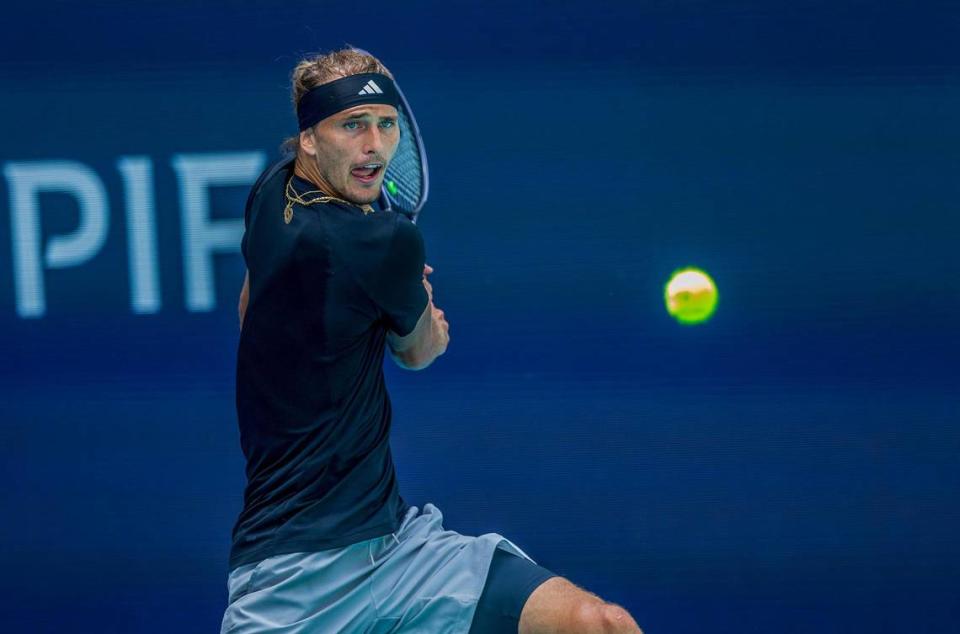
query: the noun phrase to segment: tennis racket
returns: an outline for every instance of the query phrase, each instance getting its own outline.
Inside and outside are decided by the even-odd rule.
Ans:
[[[428,168],[426,155],[419,129],[410,106],[398,84],[394,82],[400,98],[398,110],[398,124],[400,128],[400,137],[397,149],[385,172],[379,203],[386,210],[392,210],[402,213],[415,222],[427,199],[429,188]],[[355,51],[367,55],[371,53],[359,48],[351,47]]]

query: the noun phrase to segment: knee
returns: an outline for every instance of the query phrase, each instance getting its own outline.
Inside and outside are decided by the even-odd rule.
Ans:
[[[595,634],[643,634],[636,623],[627,611],[619,606],[605,603],[599,600],[583,600],[574,609],[572,619],[574,627],[572,631]]]
[[[642,631],[629,613],[623,608],[619,606],[610,604],[603,605],[603,614],[604,624],[606,628],[605,632],[625,633],[636,634],[643,634]]]

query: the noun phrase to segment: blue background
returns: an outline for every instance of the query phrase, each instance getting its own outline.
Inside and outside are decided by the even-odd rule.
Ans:
[[[0,628],[5,631],[216,632],[226,602],[226,556],[245,480],[233,408],[237,297],[244,266],[236,251],[215,256],[216,310],[196,313],[186,308],[180,199],[172,157],[183,154],[260,152],[266,160],[295,128],[287,77],[301,54],[351,43],[375,52],[396,74],[421,124],[431,164],[432,197],[421,217],[437,302],[452,323],[450,351],[423,373],[386,368],[395,407],[393,446],[404,498],[439,505],[447,527],[469,534],[500,531],[544,565],[630,610],[646,632],[955,632],[958,623],[960,450],[960,268],[957,263],[960,148],[960,7],[954,2],[556,2],[532,3],[321,3],[279,7],[267,2],[40,3],[5,11],[0,28],[0,164],[76,160],[94,171],[109,194],[109,229],[105,245],[79,266],[45,270],[46,312],[26,319],[15,308],[11,183],[0,177],[0,510]],[[121,156],[149,156],[153,166],[161,308],[145,316],[131,311],[123,185],[116,164]],[[676,325],[663,310],[663,286],[674,268],[702,266],[717,280],[722,300],[713,321],[694,328]],[[79,214],[70,195],[41,195],[42,242],[75,231]],[[238,185],[211,191],[212,216],[240,218],[246,190]]]

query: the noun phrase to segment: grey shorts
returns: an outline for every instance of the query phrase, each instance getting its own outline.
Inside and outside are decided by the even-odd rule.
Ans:
[[[223,618],[221,634],[245,634],[257,632],[316,633],[467,633],[484,586],[495,549],[500,548],[532,561],[521,549],[495,532],[472,538],[443,528],[441,510],[428,502],[420,513],[417,507],[409,508],[397,532],[340,548],[315,552],[284,554],[235,568],[228,577],[229,603]]]

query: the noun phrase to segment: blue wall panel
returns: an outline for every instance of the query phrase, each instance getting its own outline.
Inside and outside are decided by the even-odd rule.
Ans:
[[[548,5],[328,4],[276,8],[270,3],[101,3],[12,8],[0,30],[0,352],[0,509],[0,628],[5,631],[196,632],[216,630],[224,607],[228,538],[242,498],[243,469],[233,408],[237,293],[244,273],[237,242],[203,249],[217,230],[234,236],[251,177],[295,128],[286,81],[299,53],[350,42],[378,53],[395,72],[419,118],[433,171],[431,200],[421,216],[436,298],[452,325],[449,352],[421,374],[386,368],[395,408],[393,446],[404,498],[444,509],[447,527],[466,533],[502,532],[545,565],[632,612],[647,632],[956,631],[960,566],[958,493],[960,313],[958,12],[949,2],[903,9],[855,3],[552,3]],[[712,322],[681,328],[663,310],[662,289],[672,270],[690,263],[707,269],[720,285],[721,303]],[[40,174],[61,183],[31,200],[26,183]],[[220,181],[192,191],[205,164]]]

